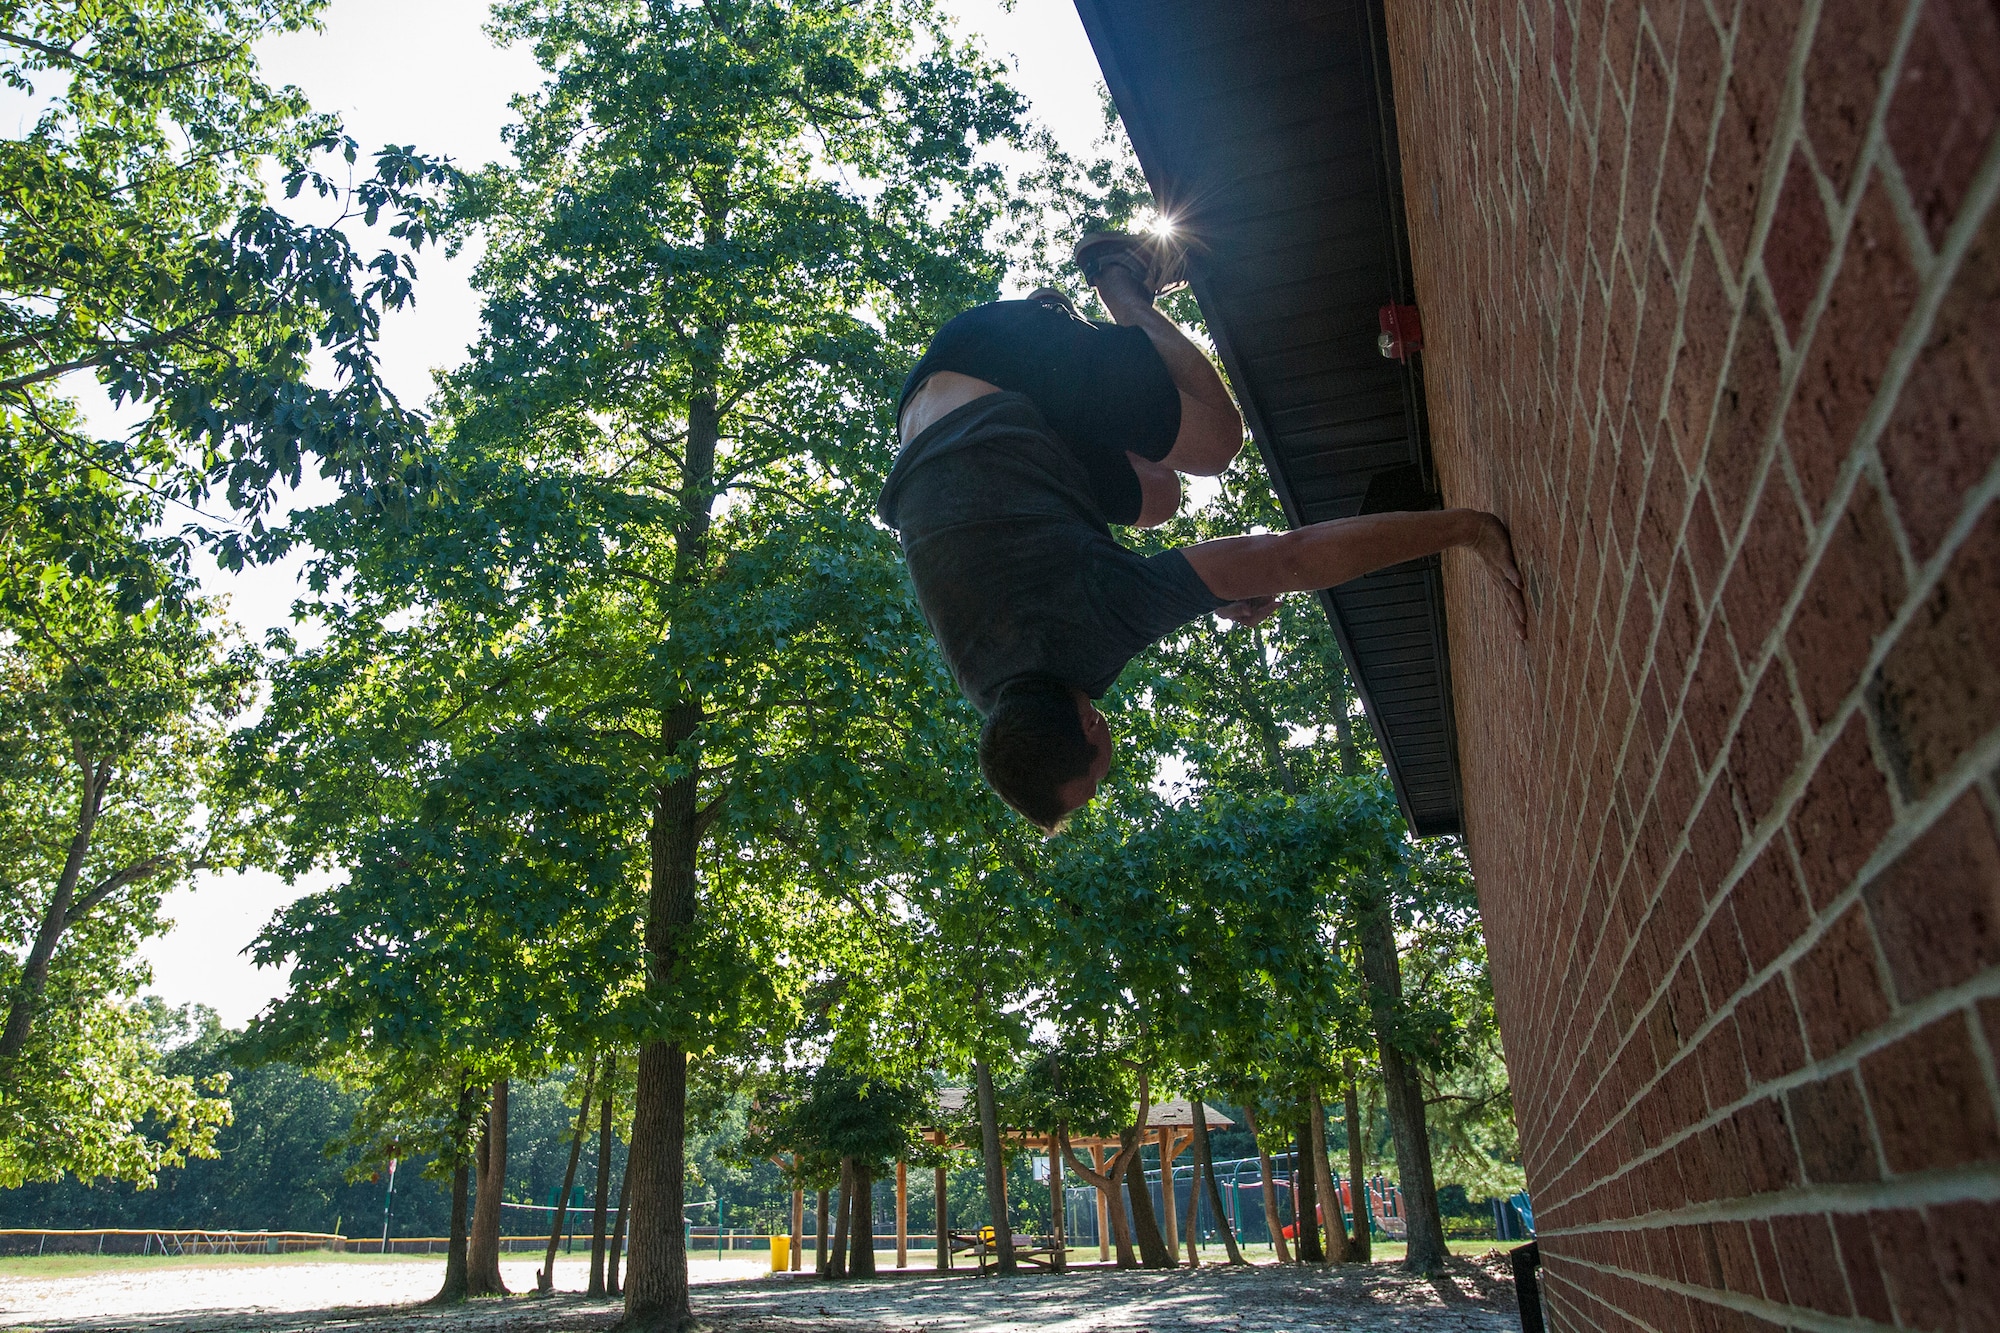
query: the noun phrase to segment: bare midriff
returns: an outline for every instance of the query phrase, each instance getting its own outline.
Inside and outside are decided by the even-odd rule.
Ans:
[[[950,371],[939,371],[928,376],[904,405],[899,420],[900,442],[907,444],[931,425],[959,407],[983,397],[1003,392],[998,386],[972,376]]]

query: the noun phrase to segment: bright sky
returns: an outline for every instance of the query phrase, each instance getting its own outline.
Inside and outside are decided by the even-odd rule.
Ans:
[[[538,70],[526,51],[495,49],[482,31],[487,0],[333,0],[324,15],[325,31],[265,42],[260,52],[269,79],[303,87],[317,109],[336,112],[365,151],[395,141],[472,167],[505,156],[500,130],[511,118],[508,99],[538,83]],[[240,1025],[285,989],[282,973],[254,968],[242,952],[274,910],[316,884],[289,886],[268,873],[202,877],[193,888],[167,900],[176,928],[145,946],[158,994],[171,1003],[198,1002],[215,1008],[227,1024]],[[1101,131],[1097,65],[1070,0],[1020,0],[1009,9],[994,0],[943,0],[962,28],[1014,66],[1015,84],[1065,147],[1081,155]],[[467,281],[472,256],[447,261],[440,253],[420,262],[416,307],[386,321],[381,345],[386,377],[405,400],[420,404],[429,392],[431,371],[455,364],[476,334],[478,307]],[[231,615],[258,640],[269,626],[288,623],[298,567],[289,564],[231,576],[209,569],[204,582],[231,599]]]

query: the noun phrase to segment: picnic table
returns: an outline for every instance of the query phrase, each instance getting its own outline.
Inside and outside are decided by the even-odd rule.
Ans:
[[[989,1260],[997,1262],[999,1247],[995,1240],[995,1229],[989,1225],[974,1232],[951,1232],[951,1255],[970,1254],[977,1258],[981,1275],[985,1275]],[[1055,1269],[1058,1253],[1053,1238],[1020,1233],[1012,1235],[1012,1245],[1015,1259],[1046,1271]]]

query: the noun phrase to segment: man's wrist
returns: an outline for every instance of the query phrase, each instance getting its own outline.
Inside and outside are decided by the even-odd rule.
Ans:
[[[1485,511],[1469,508],[1455,508],[1446,512],[1455,520],[1453,530],[1453,546],[1474,546],[1478,544],[1489,516]]]

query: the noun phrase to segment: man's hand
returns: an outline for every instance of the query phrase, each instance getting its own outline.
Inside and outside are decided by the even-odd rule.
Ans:
[[[1269,618],[1275,611],[1279,599],[1273,595],[1234,601],[1217,609],[1216,613],[1240,627],[1254,626]]]
[[[1513,554],[1510,534],[1504,523],[1492,514],[1482,514],[1478,532],[1470,546],[1501,582],[1507,604],[1522,638],[1526,640],[1528,623],[1523,588],[1523,580]]]

